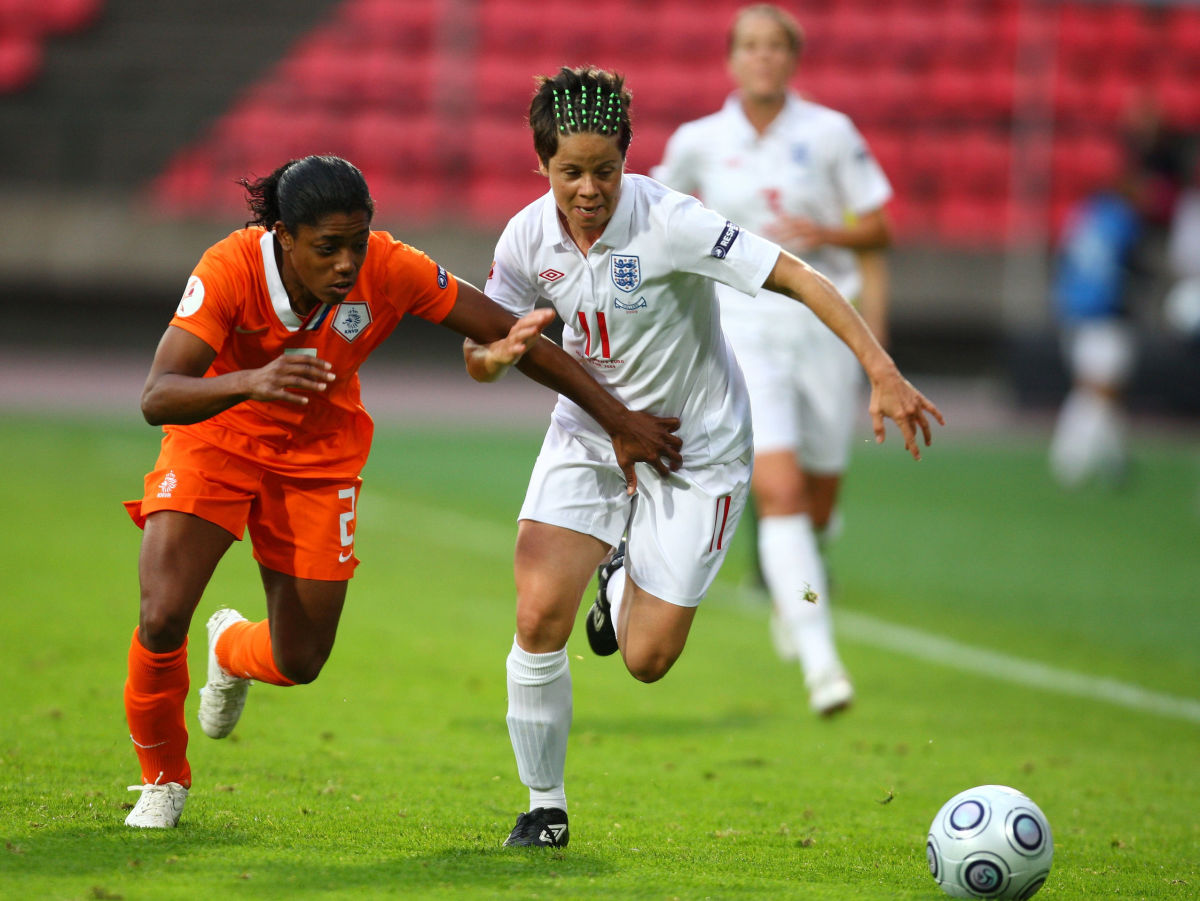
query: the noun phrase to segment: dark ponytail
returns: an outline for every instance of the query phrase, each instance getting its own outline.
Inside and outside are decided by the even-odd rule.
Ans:
[[[365,180],[359,169],[345,160],[335,156],[309,156],[301,159],[288,161],[266,177],[253,181],[243,178],[238,182],[247,192],[247,203],[253,217],[247,224],[272,229],[277,221],[282,221],[287,229],[294,233],[300,224],[315,225],[321,218],[332,213],[350,213],[364,211],[373,218],[374,204]]]

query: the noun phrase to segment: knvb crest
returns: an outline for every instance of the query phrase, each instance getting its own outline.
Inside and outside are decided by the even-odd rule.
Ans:
[[[640,261],[638,256],[632,255],[614,255],[611,259],[611,267],[612,279],[617,288],[626,293],[631,293],[639,287],[641,283]]]
[[[336,308],[336,313],[331,327],[345,339],[349,342],[353,342],[370,324],[372,320],[371,312],[368,304],[364,302],[340,303]]]

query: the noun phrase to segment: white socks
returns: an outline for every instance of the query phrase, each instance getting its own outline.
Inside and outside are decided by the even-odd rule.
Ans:
[[[524,651],[515,640],[506,662],[508,695],[507,723],[521,781],[530,789],[530,811],[539,807],[553,807],[566,810],[564,776],[567,739],[573,715],[571,678],[566,647],[551,653],[535,654]]]
[[[627,575],[625,566],[623,565],[610,576],[606,592],[610,607],[611,620],[615,634],[619,635],[617,627],[625,591]]]
[[[1076,487],[1093,476],[1115,482],[1123,475],[1126,461],[1126,426],[1123,412],[1116,402],[1089,390],[1076,388],[1068,394],[1057,417],[1050,448],[1050,461],[1053,475],[1065,487]]]
[[[783,626],[791,638],[809,682],[841,667],[834,645],[826,574],[809,515],[763,517],[757,522],[760,565]],[[817,594],[816,604],[804,599],[809,592]]]

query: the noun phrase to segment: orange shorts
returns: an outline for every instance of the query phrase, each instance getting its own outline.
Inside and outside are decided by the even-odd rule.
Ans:
[[[189,513],[220,526],[240,541],[248,527],[255,559],[265,567],[300,578],[334,581],[348,581],[359,561],[353,553],[356,504],[362,479],[324,479],[283,476],[173,429],[165,435],[155,468],[145,476],[145,495],[139,500],[124,502],[128,514],[141,529],[149,515],[165,510]]]

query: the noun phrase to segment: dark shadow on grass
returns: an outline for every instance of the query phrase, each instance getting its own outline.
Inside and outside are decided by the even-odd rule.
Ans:
[[[242,843],[237,832],[215,829],[180,829],[169,832],[64,832],[20,842],[20,861],[9,871],[17,880],[28,879],[39,884],[59,884],[66,891],[87,893],[92,885],[104,888],[96,897],[141,897],[158,880],[167,897],[178,897],[191,884],[201,898],[226,888],[243,892],[265,891],[270,897],[313,897],[359,890],[371,898],[386,887],[390,897],[419,897],[453,888],[468,897],[483,897],[508,890],[554,893],[579,880],[605,877],[616,869],[610,856],[580,849],[459,847],[424,853],[403,852],[390,855],[386,846],[355,852],[348,861],[346,849],[330,848],[327,853],[283,860],[260,856],[248,861],[244,852],[224,855],[217,849]]]
[[[100,875],[112,873],[114,860],[133,867],[190,855],[200,846],[209,851],[223,847],[243,847],[251,840],[249,834],[235,828],[190,824],[184,821],[174,830],[136,830],[124,825],[121,811],[110,824],[84,821],[62,822],[6,836],[10,853],[17,854],[21,875],[42,877]]]

